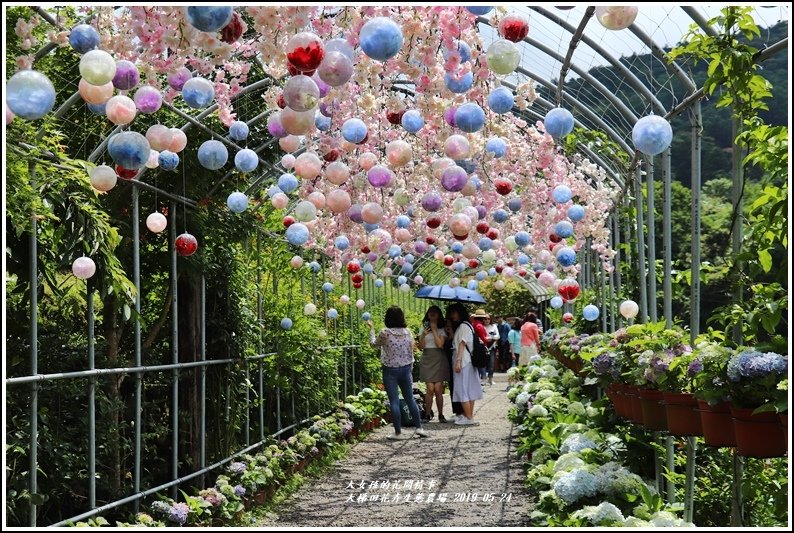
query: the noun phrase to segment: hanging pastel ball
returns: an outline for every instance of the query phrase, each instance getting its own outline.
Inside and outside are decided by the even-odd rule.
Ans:
[[[35,120],[42,117],[52,110],[56,99],[56,92],[52,83],[46,75],[34,70],[22,70],[13,75],[6,84],[5,93],[6,105],[15,115],[26,120]],[[94,85],[105,85],[107,82]]]
[[[382,207],[380,204],[373,202],[369,202],[363,205],[361,215],[364,222],[370,224],[376,224],[380,223],[383,217],[384,212]]]
[[[477,290],[479,284],[477,280],[469,280],[467,284],[467,288],[470,290]]]
[[[492,137],[486,142],[485,149],[487,153],[493,154],[494,157],[499,158],[503,157],[506,153],[507,149],[507,143],[502,139],[498,137]]]
[[[510,216],[508,212],[503,209],[498,209],[493,212],[493,220],[498,223],[502,223],[508,220],[509,216]]]
[[[538,275],[537,279],[540,284],[545,287],[552,287],[557,279],[555,275],[552,272],[544,270]]]
[[[325,282],[322,286],[322,290],[327,293],[331,293],[334,289],[334,285],[333,284],[329,282]]]
[[[316,34],[309,32],[300,32],[289,39],[286,46],[287,53],[286,54],[288,62],[298,70],[302,72],[310,72],[316,70],[322,62],[325,54],[325,50],[322,41]]]
[[[461,214],[455,214],[448,220],[448,226],[453,235],[457,237],[468,235],[471,229],[471,220],[468,216]]]
[[[326,203],[330,211],[335,214],[343,213],[347,211],[351,208],[351,199],[349,193],[341,189],[336,189],[329,192],[326,199]]]
[[[382,165],[376,165],[367,172],[367,181],[374,187],[381,188],[389,186],[392,182],[395,176],[393,172],[389,168]]]
[[[317,71],[317,76],[324,82],[332,87],[339,87],[347,83],[352,76],[354,69],[352,59],[339,51],[326,51],[326,54]]]
[[[519,13],[510,13],[502,18],[499,23],[497,28],[500,35],[505,39],[514,43],[520,42],[528,35],[529,29],[529,21],[525,16]]]
[[[87,103],[87,106],[90,112],[96,115],[101,116],[105,116],[106,112],[105,103],[99,104],[95,104]],[[7,117],[9,113],[14,114],[7,108]]]
[[[518,247],[514,236],[508,236],[504,241],[504,245],[507,250],[511,252],[512,252],[516,251]]]
[[[444,78],[447,89],[453,93],[462,94],[470,90],[473,85],[474,79],[472,72],[467,72],[458,78],[449,73],[445,74]]]
[[[181,152],[186,147],[187,143],[187,137],[185,133],[179,128],[171,128],[172,139],[168,148],[171,151],[177,153]]]
[[[554,188],[552,192],[552,196],[553,200],[557,203],[565,203],[571,200],[573,194],[571,190],[568,186],[564,185],[559,185]]]
[[[320,89],[311,77],[304,75],[292,76],[286,83],[283,92],[284,99],[288,107],[295,111],[302,112],[313,110],[318,104],[320,97]]]
[[[557,287],[557,291],[564,301],[574,301],[578,297],[580,292],[580,288],[579,284],[576,280],[571,278],[568,278],[561,281]]]
[[[455,113],[455,122],[457,127],[467,133],[473,133],[480,130],[484,126],[485,120],[485,114],[481,107],[475,103],[469,102],[458,107]]]
[[[138,112],[149,114],[154,113],[159,110],[162,105],[162,95],[158,89],[150,85],[145,85],[136,91],[133,99]]]
[[[198,245],[197,239],[192,235],[186,232],[177,237],[175,243],[175,249],[179,255],[185,257],[193,255],[197,251]]]
[[[353,48],[345,38],[335,38],[325,42],[325,48],[326,58],[332,52],[337,52],[342,54],[352,61],[355,59],[355,53]]]
[[[235,167],[241,172],[247,173],[251,172],[257,168],[259,161],[257,154],[253,150],[245,148],[239,151],[235,156],[234,163],[235,161]]]
[[[296,255],[291,258],[290,263],[291,267],[295,269],[297,269],[304,265],[304,260],[301,256],[297,255]]]
[[[83,54],[92,50],[98,47],[100,43],[100,35],[94,27],[87,24],[79,24],[72,29],[69,36],[69,44],[78,53]]]
[[[377,288],[381,288],[385,285],[384,284],[383,280],[380,279],[376,279],[374,282],[374,286]]]
[[[149,143],[144,136],[139,133],[131,131],[126,131],[113,135],[109,140],[107,145],[108,153],[115,163],[127,169],[137,170],[144,167],[148,160],[151,149]]]
[[[341,131],[343,138],[347,141],[354,144],[359,144],[366,138],[368,131],[364,122],[356,118],[352,118],[345,121],[342,126]]]
[[[226,6],[190,6],[185,9],[186,18],[189,24],[200,31],[207,32],[215,32],[221,29],[231,21],[233,12],[232,7]]]
[[[287,330],[291,329],[293,325],[293,321],[290,318],[286,317],[287,318],[282,318],[280,322],[280,327],[285,330]]]
[[[160,151],[169,149],[169,147],[173,139],[173,133],[171,129],[161,124],[155,124],[148,128],[145,136],[151,147],[154,150]]]
[[[380,61],[385,61],[395,56],[401,49],[403,42],[403,35],[400,26],[390,19],[385,17],[376,17],[366,22],[359,33],[359,44],[363,52],[370,58]]]
[[[512,91],[505,87],[498,87],[492,91],[488,96],[487,103],[490,109],[497,114],[504,114],[510,112],[514,105],[514,96]]]
[[[453,165],[444,170],[441,180],[441,184],[444,189],[451,192],[461,191],[465,186],[468,181],[468,176],[465,170],[456,165]]]
[[[582,309],[583,317],[588,321],[595,321],[598,317],[600,313],[599,308],[593,304],[589,304]]]
[[[320,78],[318,72],[316,72],[310,77],[314,81],[318,88],[320,98],[324,98],[330,92],[331,86]]]
[[[566,109],[558,107],[550,110],[544,118],[544,130],[555,139],[565,137],[573,131],[574,125],[574,119],[572,114]]]
[[[550,306],[554,309],[560,309],[563,305],[564,304],[563,299],[559,296],[554,296],[550,301]]]
[[[289,134],[286,130],[281,120],[281,111],[273,113],[268,117],[267,124],[267,128],[269,133],[280,140],[289,136]],[[295,151],[285,148],[280,141],[279,144],[285,151]]]
[[[312,202],[305,200],[298,202],[295,208],[295,217],[298,221],[303,222],[307,222],[311,221],[315,219],[317,214],[317,208]]]
[[[117,175],[115,171],[112,167],[105,165],[100,165],[93,168],[89,171],[89,176],[92,187],[97,190],[102,192],[106,192],[114,188],[117,182]]]
[[[360,310],[365,308],[366,304],[364,300],[362,299],[357,299],[355,303],[356,307]]]
[[[670,123],[663,117],[656,115],[649,115],[638,120],[635,124],[632,130],[632,138],[634,146],[637,150],[647,155],[652,156],[660,154],[670,146],[673,134]]]
[[[395,222],[398,228],[407,228],[411,225],[410,224],[411,221],[409,217],[405,215],[400,215],[396,218]]]
[[[455,134],[448,137],[445,142],[444,147],[445,155],[453,159],[465,159],[470,154],[470,144],[467,138],[462,135]]]
[[[447,61],[451,58],[453,54],[457,54],[460,63],[465,63],[471,59],[471,50],[470,46],[466,43],[460,40],[456,40],[453,45],[452,49],[446,48],[443,56],[445,61]]]
[[[636,19],[638,12],[638,6],[598,6],[595,10],[595,15],[600,24],[607,29],[612,30],[619,30],[624,29],[631,25]]]
[[[468,6],[464,8],[472,14],[478,16],[482,16],[487,14],[492,11],[493,7],[491,6]]]
[[[75,277],[79,279],[89,279],[96,273],[96,266],[93,260],[88,257],[79,257],[72,263],[72,271]]]
[[[520,211],[522,207],[522,203],[521,199],[516,197],[517,198],[512,198],[508,201],[507,206],[510,211],[515,213],[516,212]]]
[[[137,109],[133,100],[125,95],[116,95],[109,99],[106,104],[106,114],[108,119],[113,123],[117,125],[125,125],[132,122],[137,114]]]
[[[514,43],[504,39],[500,39],[493,42],[489,47],[486,54],[488,68],[496,74],[505,75],[512,73],[518,67],[521,58],[519,50]]]
[[[322,162],[316,154],[312,152],[304,152],[296,158],[295,167],[294,169],[297,176],[302,179],[314,179],[320,175],[322,168]]]
[[[421,204],[424,209],[429,212],[433,212],[437,211],[441,208],[443,201],[441,197],[437,192],[433,191],[429,191],[423,196],[421,200]]]
[[[515,234],[514,238],[517,245],[522,248],[528,245],[531,241],[529,233],[525,231],[520,231]]]
[[[326,196],[322,192],[318,191],[314,191],[307,196],[307,200],[313,204],[317,210],[324,208],[326,205]]]
[[[106,51],[97,49],[86,52],[81,58],[79,65],[79,70],[81,77],[91,84],[96,85],[104,85],[113,81],[116,71],[116,63],[112,56]]]
[[[326,314],[327,318],[333,320],[337,319],[338,315],[338,311],[334,308],[329,308]]]
[[[330,130],[332,122],[330,117],[326,117],[319,113],[315,114],[315,125],[318,130],[325,132]]]
[[[483,237],[479,240],[478,245],[480,249],[480,250],[485,251],[490,250],[493,246],[493,241],[487,237]]]
[[[403,275],[399,275],[397,279],[397,284],[400,285],[407,283],[407,277]]]
[[[146,223],[147,228],[152,232],[158,234],[165,230],[167,226],[167,219],[162,213],[158,212],[153,212],[147,216]]]
[[[346,236],[342,235],[341,235],[337,237],[336,238],[334,242],[336,248],[340,250],[344,250],[348,249],[350,245],[349,240]]]
[[[300,138],[296,136],[287,134],[286,136],[279,139],[279,145],[281,149],[288,152],[292,152],[296,151],[300,148],[301,144]]]
[[[349,305],[350,301],[350,297],[347,295],[341,295],[339,298],[340,303],[344,305]]]
[[[294,168],[294,166],[296,159],[292,154],[287,154],[282,157],[280,162],[282,166],[286,169],[290,169]]]
[[[421,130],[425,123],[423,118],[420,112],[415,110],[409,110],[404,113],[401,120],[401,124],[404,129],[410,133],[416,133]]]
[[[562,238],[567,238],[573,235],[573,226],[571,222],[567,220],[563,220],[558,222],[554,225],[554,230],[557,235]]]
[[[190,107],[197,109],[205,108],[211,103],[214,97],[215,93],[214,85],[206,79],[201,77],[195,77],[186,81],[182,88],[182,96],[186,104]]]
[[[309,269],[312,273],[316,273],[320,272],[321,268],[320,264],[316,261],[312,261],[307,265]]]
[[[241,141],[246,140],[249,135],[250,130],[248,125],[246,122],[237,120],[232,123],[229,127],[229,137],[233,140],[237,141]]]
[[[242,213],[247,209],[248,205],[248,197],[243,193],[239,191],[235,191],[227,197],[227,206],[229,210],[235,213]]]
[[[303,309],[303,311],[304,315],[309,316],[316,314],[317,310],[317,308],[315,304],[311,303],[306,303]]]
[[[96,105],[103,104],[109,100],[113,96],[114,88],[112,83],[99,86],[90,84],[83,79],[81,79],[78,85],[78,91],[82,99],[87,103]]]
[[[210,170],[217,170],[223,167],[226,163],[228,159],[228,151],[225,145],[219,141],[215,140],[208,140],[201,144],[198,150],[197,155],[200,164],[203,167]]]
[[[448,285],[453,288],[456,287],[460,286],[461,281],[459,278],[455,277],[449,280]],[[466,266],[462,264],[464,263],[458,263],[463,266],[464,270]]]
[[[138,69],[135,64],[130,61],[124,60],[120,60],[116,62],[116,68],[112,83],[115,88],[122,91],[128,91],[136,87],[140,80],[140,75]]]
[[[167,82],[170,87],[177,91],[181,91],[185,83],[192,78],[192,74],[190,70],[185,67],[182,67],[177,70],[168,74],[167,78]]]
[[[570,220],[574,222],[579,222],[584,218],[585,214],[585,209],[582,205],[575,204],[570,206],[567,211],[567,215]]]
[[[405,293],[410,292],[410,286],[406,283],[404,283],[400,285],[399,288],[400,291]]]
[[[175,153],[167,150],[164,150],[159,153],[158,160],[158,166],[162,169],[166,171],[174,170],[178,167],[180,160],[179,156]]]
[[[159,167],[159,152],[156,150],[151,150],[150,153],[149,158],[146,164],[145,163],[146,168],[150,169],[154,169]]]
[[[622,316],[626,319],[633,319],[638,315],[639,311],[639,305],[635,302],[631,300],[626,300],[621,303],[619,307],[619,311]]]
[[[309,238],[309,230],[303,223],[294,223],[288,227],[285,233],[286,238],[289,243],[294,246],[300,246],[306,243]]]
[[[556,257],[559,264],[564,267],[568,267],[573,265],[576,261],[576,253],[572,248],[568,247],[563,247],[557,252]]]

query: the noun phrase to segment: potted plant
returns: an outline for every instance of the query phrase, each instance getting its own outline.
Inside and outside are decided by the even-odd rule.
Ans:
[[[766,404],[773,404],[778,396],[778,385],[788,373],[788,358],[773,352],[762,352],[752,349],[746,349],[734,355],[728,362],[726,370],[731,401],[731,411],[736,439],[737,451],[740,455],[754,457],[776,457],[785,455],[787,448],[786,434],[774,409],[767,408]]]
[[[695,359],[695,355],[686,347],[683,355],[675,356],[668,366],[667,372],[656,381],[663,393],[663,404],[666,410],[668,431],[672,436],[703,436],[703,431],[697,401],[693,393],[693,380],[698,370],[699,364]]]
[[[733,354],[732,349],[710,341],[704,341],[696,345],[694,352],[694,358],[687,369],[693,376],[693,388],[697,401],[705,443],[711,446],[732,447],[736,445],[728,398],[727,379],[726,369],[728,361]]]

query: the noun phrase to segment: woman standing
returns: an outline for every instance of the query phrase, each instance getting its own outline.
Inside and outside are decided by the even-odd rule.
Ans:
[[[446,341],[445,323],[441,309],[433,304],[427,311],[423,320],[423,329],[419,337],[419,346],[422,351],[420,363],[420,379],[426,383],[425,406],[425,416],[424,421],[428,422],[433,418],[432,403],[435,396],[439,422],[446,422],[443,412],[443,399],[444,385],[450,378],[448,359],[443,347]]]
[[[540,344],[539,329],[537,323],[537,316],[533,313],[529,313],[524,323],[521,327],[521,352],[518,365],[523,366],[528,365],[532,357],[537,355],[540,349]]]
[[[467,426],[479,425],[479,422],[473,421],[474,405],[475,401],[483,398],[483,392],[479,382],[477,369],[472,365],[471,354],[474,348],[474,328],[469,322],[469,314],[465,307],[458,302],[447,307],[447,315],[452,321],[455,333],[453,337],[454,385],[453,400],[461,402],[463,413],[455,422],[456,425]]]
[[[452,342],[454,334],[454,326],[448,315],[445,322],[445,330],[446,336],[444,350],[447,357],[450,378],[448,380],[452,411],[456,420],[464,413],[460,402],[454,400],[454,379],[451,378],[454,374],[454,353],[452,345]]]
[[[508,334],[508,338],[509,346],[512,357],[512,362],[511,366],[517,366],[521,350],[521,327],[522,323],[519,318],[515,318]]]
[[[386,437],[391,440],[404,440],[410,438],[402,434],[399,391],[401,391],[406,402],[410,413],[416,425],[415,434],[421,437],[430,437],[422,428],[419,410],[413,396],[412,372],[413,364],[413,337],[406,324],[403,312],[399,307],[393,306],[386,310],[384,321],[385,327],[376,338],[372,321],[366,321],[370,328],[370,345],[381,348],[381,357],[383,380],[388,397],[395,430],[394,434]]]

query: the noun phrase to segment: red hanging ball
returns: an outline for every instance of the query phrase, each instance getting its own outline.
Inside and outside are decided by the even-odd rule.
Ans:
[[[287,228],[296,222],[296,220],[291,216],[285,216],[282,221],[285,228],[286,227]]]
[[[522,277],[526,277],[527,273],[528,272],[524,269],[519,269],[518,274]]]
[[[497,265],[496,264],[495,269],[497,273],[502,273],[504,269],[505,268],[501,265]]]
[[[236,42],[242,35],[243,29],[242,19],[238,12],[233,11],[232,17],[230,21],[221,31],[221,40],[229,44]]]
[[[362,283],[364,278],[363,278],[362,274],[358,273],[355,274],[351,276],[351,281],[354,283]]]
[[[469,236],[469,235],[467,232],[466,234],[458,236],[459,235],[453,235],[457,241],[462,241],[466,240]]]
[[[443,257],[443,262],[445,266],[450,266],[454,263],[454,259],[452,256],[448,255],[447,255]]]
[[[179,255],[185,257],[193,255],[197,250],[198,245],[197,240],[194,236],[188,233],[183,233],[176,238],[175,245],[176,250]]]
[[[512,191],[513,187],[512,183],[509,179],[505,178],[498,178],[494,180],[494,185],[497,192],[498,193],[503,196],[508,194]]]
[[[361,267],[358,262],[357,262],[352,261],[347,264],[346,268],[349,273],[354,274],[360,271]]]
[[[435,237],[431,236],[427,236],[425,239],[425,242],[429,245],[433,245],[436,241]]]
[[[563,316],[563,321],[566,323],[570,323],[573,319],[573,315],[570,313],[565,313]]]
[[[429,228],[433,229],[437,228],[441,225],[442,221],[439,217],[432,217],[427,219],[426,224]]]
[[[478,267],[480,263],[479,262],[477,259],[470,259],[468,262],[468,266],[473,269]]]
[[[536,271],[534,272],[536,279],[539,278],[539,277],[542,272],[543,271]]]
[[[486,236],[492,240],[498,239],[499,235],[499,231],[495,228],[491,228],[487,231]]]
[[[322,43],[317,40],[313,40],[303,47],[299,46],[287,52],[287,56],[288,64],[292,65],[302,73],[306,75],[311,76],[321,63],[325,55],[325,51]]]
[[[498,26],[498,30],[501,36],[505,39],[516,43],[521,41],[528,35],[529,29],[529,24],[525,17],[519,14],[511,14],[504,17]]]
[[[135,179],[139,171],[134,169],[129,169],[119,166],[121,165],[116,165],[115,168],[118,177],[126,180],[130,180]]]
[[[286,102],[284,97],[282,92],[282,94],[280,94],[277,100],[277,103],[278,107],[282,109],[286,108]]]
[[[476,226],[476,231],[480,234],[485,234],[489,231],[490,227],[488,223],[483,221],[482,222],[478,222]]]
[[[369,247],[365,245],[366,246],[362,246],[360,249],[363,254],[369,254],[371,250],[370,249]]]
[[[355,289],[361,289],[362,287],[362,283],[360,282],[356,282],[352,284]]]
[[[396,125],[400,124],[402,118],[406,111],[405,109],[397,111],[386,111],[386,117],[389,123]]]
[[[329,150],[323,154],[323,159],[327,162],[331,162],[335,161],[339,158],[340,154],[339,150],[338,150],[334,148]]]
[[[506,263],[507,266],[509,267],[513,267],[514,265],[513,261],[512,260],[508,260]]]
[[[553,243],[559,243],[562,239],[560,236],[554,233],[553,233],[549,235],[549,240]]]

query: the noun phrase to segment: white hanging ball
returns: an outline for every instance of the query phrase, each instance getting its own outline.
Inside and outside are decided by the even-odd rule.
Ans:
[[[505,283],[503,280],[499,279],[494,282],[494,288],[497,290],[503,290],[505,287]]]
[[[456,287],[460,286],[460,279],[458,278],[452,278],[448,283],[450,287]]]
[[[355,304],[358,309],[360,310],[365,308],[366,304],[364,300],[362,299],[358,299]]]
[[[96,266],[93,260],[88,257],[79,257],[73,262],[72,269],[73,274],[79,279],[87,279],[92,277],[96,271]]]
[[[408,292],[410,291],[410,287],[407,283],[403,283],[405,284],[400,285],[399,290],[403,292]]]
[[[637,303],[631,300],[626,300],[620,304],[619,311],[622,316],[627,319],[632,319],[636,317],[639,312],[639,307]]]
[[[344,305],[348,305],[350,302],[350,297],[347,295],[341,295],[339,299],[340,303],[341,303]]]
[[[147,216],[146,225],[148,229],[154,233],[159,233],[163,231],[167,226],[167,219],[162,213],[158,212],[154,212]]]
[[[307,303],[304,307],[304,315],[309,316],[313,315],[317,312],[317,308],[315,304],[311,303]]]

